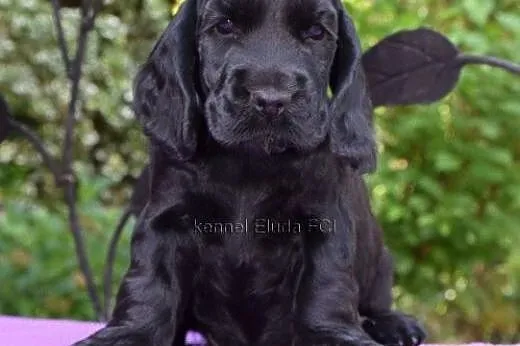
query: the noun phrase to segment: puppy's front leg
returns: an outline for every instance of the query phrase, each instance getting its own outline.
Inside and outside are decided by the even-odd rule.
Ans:
[[[384,345],[396,345],[417,346],[421,344],[426,337],[426,332],[417,320],[413,317],[391,309],[392,301],[392,297],[391,292],[393,280],[393,268],[391,256],[386,248],[384,248],[377,263],[375,274],[369,286],[364,288],[364,293],[359,306],[360,314],[367,318],[363,323],[364,330],[375,340]]]
[[[361,320],[357,309],[358,299],[358,286],[353,273],[351,254],[352,248],[349,249],[348,242],[341,236],[331,234],[320,237],[314,237],[310,247],[307,252],[306,267],[297,297],[296,315],[298,319],[296,330],[296,346],[376,346],[380,345],[369,337],[361,328]]]
[[[113,316],[107,326],[84,340],[78,342],[73,346],[171,346],[176,338],[176,330],[181,322],[179,319],[182,315],[182,307],[180,303],[182,298],[181,286],[175,266],[177,243],[172,235],[162,234],[148,227],[137,226],[132,242],[131,265],[125,276],[122,284],[119,290]]]

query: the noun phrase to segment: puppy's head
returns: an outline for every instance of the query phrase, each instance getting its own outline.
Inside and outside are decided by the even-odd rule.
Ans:
[[[289,150],[308,152],[325,143],[329,144],[332,151],[347,158],[351,164],[362,171],[370,170],[374,164],[375,149],[370,121],[370,103],[366,94],[363,72],[360,65],[361,51],[357,35],[339,0],[187,0],[158,42],[136,80],[136,111],[152,140],[167,148],[179,159],[189,159],[196,151],[198,132],[205,126],[209,135],[220,145],[239,150],[260,150],[272,155]],[[333,96],[326,96],[329,86]]]

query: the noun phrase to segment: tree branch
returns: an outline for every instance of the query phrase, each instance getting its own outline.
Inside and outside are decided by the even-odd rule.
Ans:
[[[60,178],[60,182],[64,189],[64,198],[68,211],[69,226],[72,234],[76,250],[77,259],[81,270],[85,278],[89,296],[92,302],[97,319],[102,321],[103,317],[102,306],[96,288],[95,282],[84,244],[83,232],[80,225],[77,210],[77,179],[73,168],[74,156],[74,136],[76,121],[76,114],[79,97],[80,84],[88,37],[90,32],[94,26],[95,18],[101,7],[101,0],[82,0],[81,10],[81,21],[78,35],[76,52],[73,61],[69,61],[69,56],[64,38],[58,1],[52,0],[59,44],[66,67],[66,72],[70,82],[70,96],[67,115],[65,121],[65,132],[62,159],[62,174]]]
[[[109,244],[108,251],[105,263],[104,276],[103,282],[104,292],[104,308],[105,318],[109,319],[111,314],[112,286],[112,282],[114,265],[117,251],[118,244],[124,229],[124,227],[129,218],[132,214],[131,208],[129,206],[125,211],[120,220],[114,233],[113,234]]]
[[[42,139],[33,131],[25,125],[17,121],[12,118],[9,118],[9,123],[14,130],[26,137],[28,141],[32,144],[35,149],[41,156],[44,163],[49,169],[53,175],[56,183],[58,185],[61,178],[61,172],[58,164],[55,159],[48,151],[45,146]]]
[[[87,0],[83,0],[81,8],[81,20],[80,29],[78,35],[78,44],[74,60],[72,66],[71,74],[70,99],[68,108],[68,112],[65,124],[65,136],[62,160],[65,172],[72,165],[73,159],[73,145],[74,129],[76,121],[76,110],[79,99],[79,88],[82,75],[82,68],[84,60],[89,32],[92,30],[97,12],[94,8],[92,1]]]
[[[92,302],[96,317],[100,321],[104,321],[104,316],[98,293],[97,293],[95,284],[84,241],[83,234],[78,217],[76,204],[77,200],[77,192],[75,179],[71,176],[64,175],[67,182],[64,188],[64,196],[68,209],[69,225],[74,241],[76,250],[76,254],[80,269],[85,278],[89,296]]]
[[[505,70],[512,73],[520,75],[520,65],[514,63],[509,61],[493,57],[467,54],[462,54],[456,59],[460,62],[464,64],[482,64],[497,67]]]
[[[62,23],[59,1],[57,0],[52,0],[53,14],[56,32],[57,34],[58,44],[66,70],[66,74],[69,79],[71,79],[71,65],[70,58],[68,52],[67,42],[66,42],[63,28]]]

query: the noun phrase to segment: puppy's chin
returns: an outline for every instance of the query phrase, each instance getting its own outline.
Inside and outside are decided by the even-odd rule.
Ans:
[[[274,135],[269,135],[264,138],[262,148],[266,154],[271,155],[279,154],[284,152],[291,147],[289,143],[288,144],[286,140],[280,138],[276,138],[278,137]]]
[[[297,145],[292,144],[285,139],[272,135],[267,135],[263,136],[250,136],[238,141],[229,142],[229,141],[224,142],[214,138],[214,139],[219,145],[228,150],[249,155],[258,156],[273,156],[284,153],[288,151],[296,151]]]
[[[251,136],[240,141],[234,142],[223,142],[216,140],[219,145],[229,151],[253,157],[268,159],[287,155],[286,154],[299,156],[311,153],[319,148],[322,143],[310,146],[308,143],[301,143],[297,141],[291,141],[287,138],[270,134],[271,135],[257,136]]]

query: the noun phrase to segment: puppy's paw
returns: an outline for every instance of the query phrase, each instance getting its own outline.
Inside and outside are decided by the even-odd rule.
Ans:
[[[418,346],[426,339],[426,332],[416,319],[410,316],[396,312],[391,312],[389,313],[379,314],[371,316],[363,322],[363,329],[376,341],[386,346]]]

